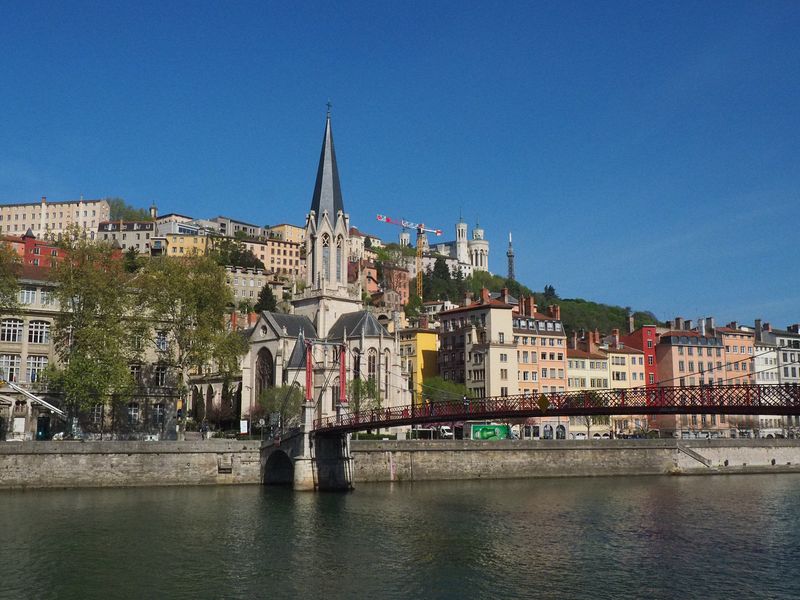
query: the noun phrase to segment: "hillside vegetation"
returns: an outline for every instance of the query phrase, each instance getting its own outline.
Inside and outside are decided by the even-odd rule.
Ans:
[[[544,312],[549,304],[559,304],[561,311],[561,319],[567,332],[598,329],[607,334],[616,327],[622,332],[627,332],[629,314],[633,314],[635,328],[647,324],[659,325],[657,318],[650,311],[634,311],[629,307],[615,306],[578,298],[574,299],[560,298],[553,286],[549,285],[541,292],[536,292],[519,282],[484,272],[478,272],[466,278],[451,275],[444,260],[437,260],[433,269],[427,273],[423,281],[423,300],[448,299],[453,302],[462,303],[467,291],[472,292],[476,297],[484,286],[492,292],[499,292],[504,288],[508,288],[510,294],[518,299],[522,296],[534,296],[540,312]],[[412,291],[416,283],[412,280]],[[414,301],[412,299],[412,313]]]

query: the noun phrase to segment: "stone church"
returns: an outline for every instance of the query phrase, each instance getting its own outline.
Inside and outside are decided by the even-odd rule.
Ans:
[[[360,286],[347,283],[349,230],[349,217],[345,212],[331,128],[330,114],[328,112],[311,205],[305,224],[306,275],[305,288],[292,299],[293,314],[262,312],[249,333],[249,348],[242,365],[242,417],[248,414],[265,388],[286,385],[306,386],[306,345],[311,341],[313,369],[313,399],[316,404],[316,418],[335,416],[340,403],[340,389],[348,390],[353,377],[374,380],[378,396],[369,404],[384,407],[410,404],[407,378],[401,372],[398,340],[381,325],[372,313],[362,309]],[[345,351],[345,381],[342,387],[340,363],[343,347]],[[362,400],[362,410],[367,403]]]

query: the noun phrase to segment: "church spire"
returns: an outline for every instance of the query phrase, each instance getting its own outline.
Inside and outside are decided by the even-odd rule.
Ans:
[[[323,213],[327,212],[331,225],[335,225],[338,211],[344,212],[340,183],[336,159],[332,135],[330,117],[330,104],[329,102],[324,135],[314,191],[310,209],[316,213],[316,224],[320,223]]]

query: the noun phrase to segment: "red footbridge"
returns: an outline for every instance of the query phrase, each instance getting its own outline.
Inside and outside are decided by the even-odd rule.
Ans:
[[[773,415],[800,415],[800,387],[796,384],[781,385],[730,385],[671,387],[645,387],[628,389],[581,391],[535,395],[521,395],[474,398],[365,410],[358,412],[344,412],[339,415],[315,420],[313,433],[318,434],[337,434],[389,427],[469,420],[508,420],[534,417],[600,415],[663,415],[676,414]]]

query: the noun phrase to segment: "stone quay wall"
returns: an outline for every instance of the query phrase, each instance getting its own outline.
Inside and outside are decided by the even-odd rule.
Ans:
[[[12,442],[0,443],[0,489],[101,487],[234,484],[261,483],[260,454],[260,441],[211,440],[188,442]]]
[[[586,476],[648,475],[672,474],[699,475],[733,473],[800,472],[800,440],[745,439],[727,440],[694,440],[657,439],[653,440],[617,440],[587,441],[553,440],[530,441],[524,440],[481,441],[461,440],[414,441],[352,441],[353,483],[396,481],[450,480]]]
[[[504,440],[500,441],[441,440],[429,441],[351,441],[352,480],[355,485],[368,482],[636,475],[706,475],[711,474],[800,472],[800,440],[662,440],[544,441]],[[0,489],[243,484],[257,484],[262,482],[260,441],[212,440],[186,442],[42,442],[0,443]]]

